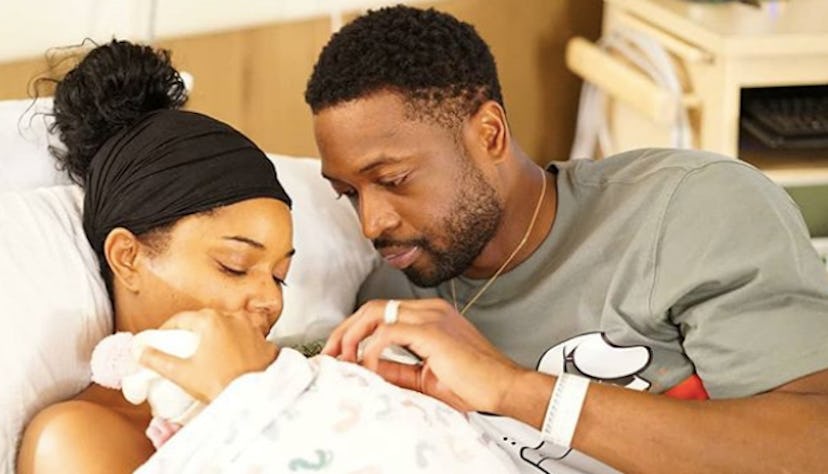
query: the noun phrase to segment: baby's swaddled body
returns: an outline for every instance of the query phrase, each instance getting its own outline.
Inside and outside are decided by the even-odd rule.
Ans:
[[[469,423],[465,415],[428,396],[394,386],[361,366],[321,355],[309,359],[292,349],[282,348],[275,362],[266,371],[242,375],[164,444],[137,472],[291,472],[299,470],[368,474],[417,472],[422,473],[502,473],[517,472],[507,455],[480,430]]]

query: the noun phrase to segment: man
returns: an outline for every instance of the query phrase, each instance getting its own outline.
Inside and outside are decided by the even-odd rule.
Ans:
[[[475,29],[443,13],[400,6],[372,12],[344,27],[323,50],[307,88],[324,175],[356,208],[366,237],[372,240],[387,262],[366,284],[362,298],[395,298],[369,301],[333,332],[323,352],[356,362],[360,343],[370,336],[359,361],[394,383],[427,393],[463,410],[507,452],[524,472],[764,472],[823,472],[828,459],[828,349],[828,278],[810,242],[799,212],[781,189],[745,163],[702,152],[640,149],[597,162],[584,160],[554,163],[545,170],[528,158],[511,136],[493,58]],[[227,329],[229,317],[179,323],[203,336],[198,355],[184,363],[148,350],[141,361],[195,393],[206,384],[215,392],[240,373],[267,366],[274,354],[243,343],[245,328]],[[422,360],[416,365],[396,363],[379,357],[389,345],[404,346]]]
[[[700,152],[642,149],[599,162],[556,162],[544,171],[525,154],[511,136],[493,57],[473,28],[443,13],[400,6],[371,12],[341,29],[323,50],[306,90],[325,177],[356,206],[365,236],[372,240],[387,264],[365,285],[364,298],[405,298],[402,302],[370,301],[334,331],[323,352],[356,362],[359,342],[373,334],[360,360],[392,382],[430,394],[466,411],[506,449],[526,472],[621,471],[662,472],[812,472],[825,469],[828,435],[828,279],[810,243],[800,215],[785,193],[744,163]],[[392,344],[406,347],[423,360],[416,366],[380,360],[380,351]]]

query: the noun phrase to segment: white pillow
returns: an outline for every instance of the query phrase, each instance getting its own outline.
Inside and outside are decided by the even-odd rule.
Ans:
[[[0,101],[0,191],[20,189],[28,189],[36,187],[70,183],[68,175],[58,169],[54,160],[47,152],[48,140],[49,136],[46,131],[51,119],[45,113],[51,112],[52,98],[40,98],[35,103],[32,99]]]
[[[327,336],[332,328],[353,312],[360,286],[372,269],[379,265],[379,255],[368,240],[364,238],[354,209],[346,199],[337,200],[335,192],[321,175],[321,163],[318,159],[298,158],[269,155],[276,167],[279,179],[292,199],[292,213],[294,225],[294,246],[296,250],[284,290],[284,309],[269,337],[284,346],[305,343]]]
[[[100,338],[112,331],[109,301],[99,274],[96,259],[83,233],[81,220],[82,192],[78,187],[69,185],[32,189],[28,188],[66,182],[66,177],[58,173],[45,147],[45,128],[23,140],[17,132],[8,134],[9,129],[17,130],[18,118],[30,101],[15,101],[19,112],[3,114],[11,107],[0,102],[0,371],[7,381],[0,393],[0,472],[13,474],[14,456],[22,429],[35,413],[47,405],[73,396],[90,382],[88,362],[91,350]],[[297,252],[287,278],[283,313],[269,337],[283,345],[305,343],[325,336],[330,329],[352,312],[359,287],[367,275],[380,261],[370,242],[363,238],[355,212],[346,200],[336,200],[334,192],[322,177],[318,160],[271,155],[281,181],[293,200],[294,244]]]
[[[84,235],[80,215],[82,196],[79,188],[72,186],[60,186],[20,192],[0,192],[0,352],[0,371],[5,381],[0,396],[0,471],[14,473],[14,456],[22,429],[35,413],[47,405],[72,396],[89,383],[89,360],[92,348],[100,338],[112,332],[112,321],[109,301],[97,268],[96,258]]]

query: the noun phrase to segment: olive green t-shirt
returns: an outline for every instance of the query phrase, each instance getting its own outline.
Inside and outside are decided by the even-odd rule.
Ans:
[[[528,259],[496,280],[465,314],[493,344],[521,365],[549,373],[574,373],[607,383],[685,398],[722,398],[743,397],[772,389],[796,378],[828,368],[828,274],[810,242],[801,214],[784,190],[743,162],[700,151],[650,149],[627,152],[601,161],[579,160],[552,163],[549,168],[556,176],[558,206],[555,222],[544,242]],[[383,265],[365,283],[360,299],[437,296],[453,301],[449,283],[428,290],[411,285],[400,272]],[[512,455],[543,470],[539,458],[566,458],[568,453],[540,448],[543,456],[526,453],[537,445],[537,434],[517,433],[512,424],[495,422],[490,426]],[[455,283],[460,308],[486,281],[457,277]]]

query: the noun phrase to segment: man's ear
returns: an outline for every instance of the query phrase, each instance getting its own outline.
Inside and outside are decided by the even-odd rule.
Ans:
[[[112,273],[113,283],[116,279],[121,282],[126,289],[135,292],[139,290],[140,282],[138,267],[140,248],[140,243],[135,235],[125,228],[118,227],[110,231],[104,243],[104,254]]]
[[[473,135],[473,138],[494,162],[498,162],[505,157],[510,139],[508,125],[506,118],[505,111],[501,105],[495,101],[489,100],[480,106],[478,110],[470,119],[470,131]]]

